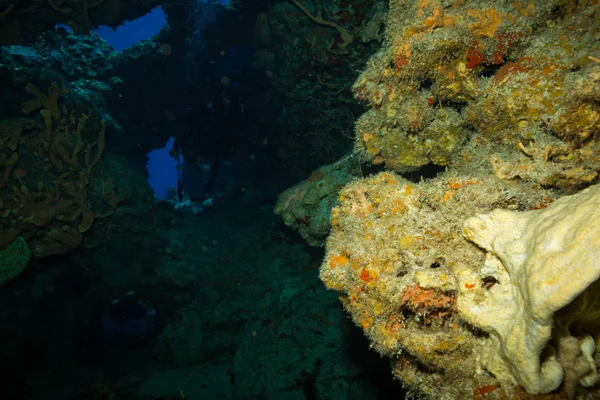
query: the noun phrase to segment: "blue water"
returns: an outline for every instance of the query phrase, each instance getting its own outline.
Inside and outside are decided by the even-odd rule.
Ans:
[[[147,14],[135,20],[126,22],[126,23],[114,29],[110,27],[104,26],[99,27],[96,32],[115,50],[119,52],[143,40],[151,39],[155,35],[159,33],[162,28],[167,24],[163,8],[157,7]]]
[[[148,181],[154,192],[155,199],[160,200],[164,199],[167,194],[169,189],[177,186],[177,163],[169,154],[174,142],[174,138],[170,138],[166,145],[160,149],[154,150],[148,154],[148,159],[147,168],[149,176]]]

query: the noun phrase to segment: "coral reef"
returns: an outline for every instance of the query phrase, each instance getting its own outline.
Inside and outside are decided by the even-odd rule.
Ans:
[[[414,184],[393,173],[383,172],[376,175],[358,180],[348,185],[341,191],[338,202],[331,214],[332,232],[327,240],[327,253],[321,268],[321,278],[329,288],[341,292],[343,304],[380,354],[391,357],[394,375],[417,393],[426,394],[433,398],[462,398],[470,395],[479,387],[497,383],[490,375],[475,373],[478,356],[485,341],[459,313],[457,298],[460,292],[456,269],[460,265],[477,266],[483,264],[484,254],[462,238],[463,220],[481,210],[499,207],[526,209],[542,200],[546,194],[504,183],[493,176],[484,178],[446,173],[430,181]],[[487,287],[495,283],[487,275],[485,280],[468,285]]]
[[[6,398],[160,398],[363,399],[386,395],[389,367],[373,368],[381,355],[390,360],[392,373],[417,398],[448,399],[600,398],[598,379],[599,350],[598,212],[600,157],[600,8],[597,0],[335,0],[235,1],[225,12],[206,26],[191,23],[204,2],[90,0],[0,0],[0,44],[22,43],[0,49],[1,108],[0,113],[0,286],[19,275],[33,256],[29,270],[0,289],[2,358],[10,361],[1,375]],[[154,201],[144,170],[147,152],[163,146],[170,136],[189,163],[240,165],[230,203],[221,202],[197,217]],[[143,14],[162,3],[169,25],[154,38],[117,54],[95,35],[76,36],[99,24],[115,25]],[[132,292],[156,305],[156,332],[145,328],[140,337],[107,336],[102,317],[110,303]],[[274,211],[316,249],[307,250],[272,213],[273,192],[308,175],[308,179],[281,194]],[[54,26],[68,22],[75,34]],[[359,328],[351,326],[337,298]],[[95,377],[98,369],[110,370],[106,378]],[[153,351],[158,363],[147,362]]]
[[[345,307],[379,353],[390,358],[394,375],[416,395],[426,398],[533,398],[539,394],[551,397],[598,396],[596,344],[598,325],[596,286],[599,270],[592,254],[597,254],[597,186],[578,193],[597,181],[600,168],[600,65],[594,56],[598,50],[598,2],[509,2],[410,0],[390,2],[384,45],[370,60],[352,87],[355,97],[371,106],[357,121],[355,151],[363,160],[390,170],[351,182],[342,189],[330,216],[331,232],[326,242],[326,256],[319,272],[327,287],[340,293]],[[402,177],[417,177],[432,165],[447,170],[417,184]]]
[[[0,245],[5,246],[19,236],[27,240],[34,254],[39,257],[62,254],[80,245],[83,240],[83,234],[90,229],[95,219],[109,216],[123,199],[115,194],[114,183],[108,180],[102,183],[101,196],[111,209],[99,214],[90,208],[88,189],[94,168],[101,159],[104,149],[105,131],[103,121],[95,120],[84,113],[78,114],[59,106],[58,99],[64,92],[55,81],[46,94],[32,85],[27,85],[27,91],[35,97],[23,103],[23,112],[27,114],[39,109],[43,120],[20,118],[2,120],[0,127],[3,133],[1,142],[3,178],[0,184],[0,197],[4,211],[0,217],[2,226],[0,237]]]
[[[313,172],[308,179],[287,190],[280,195],[274,211],[283,218],[285,224],[298,231],[303,238],[312,246],[323,246],[330,229],[330,214],[333,206],[337,200],[337,196],[340,190],[355,177],[359,174],[360,167],[358,159],[355,155],[350,155],[333,164],[322,167]]]
[[[446,173],[430,181],[414,184],[392,173],[385,172],[350,183],[342,191],[331,215],[332,232],[327,241],[327,254],[321,268],[321,278],[329,288],[341,292],[343,304],[380,354],[391,357],[394,374],[416,393],[432,398],[464,398],[487,386],[510,393],[519,385],[529,393],[548,393],[560,387],[572,393],[578,386],[593,387],[597,380],[594,356],[597,327],[595,284],[589,289],[600,273],[593,254],[597,254],[599,187],[595,186],[576,195],[564,197],[543,209],[524,212],[505,211],[500,208],[526,210],[543,201],[547,194],[503,182],[493,176],[477,178]],[[468,218],[481,210],[499,208],[488,215]],[[462,235],[489,251],[488,256],[471,245]],[[571,305],[575,310],[562,309],[579,295],[584,297]],[[571,279],[565,279],[572,271],[578,271]]]
[[[390,8],[385,46],[373,56],[353,87],[356,99],[368,101],[372,108],[360,118],[356,126],[357,138],[356,149],[365,159],[398,172],[407,172],[431,163],[442,166],[455,165],[482,147],[490,146],[494,173],[502,179],[521,179],[573,191],[587,186],[596,178],[598,169],[597,140],[600,123],[598,104],[600,64],[588,57],[597,50],[595,23],[597,10],[593,2],[581,2],[576,6],[555,2],[535,1],[524,4],[512,2],[497,6],[478,1],[441,2],[437,1],[393,1]],[[579,35],[570,34],[574,28]]]

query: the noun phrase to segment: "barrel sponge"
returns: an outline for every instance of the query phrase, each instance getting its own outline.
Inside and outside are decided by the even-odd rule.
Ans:
[[[10,245],[0,250],[0,288],[2,286],[16,277],[21,273],[29,261],[31,254],[30,250],[25,240],[21,237],[17,237]]]
[[[490,334],[486,346],[480,355],[482,366],[504,382],[521,386],[531,394],[552,392],[568,379],[570,371],[562,360],[570,358],[548,343],[557,343],[570,334],[568,329],[557,329],[555,314],[577,299],[600,277],[600,185],[595,185],[571,196],[563,197],[544,209],[535,211],[517,212],[497,209],[488,214],[473,217],[465,220],[463,233],[466,239],[487,251],[485,264],[477,269],[462,267],[458,270],[460,292],[457,301],[458,310],[466,320]],[[497,283],[491,287],[475,283],[491,276]]]

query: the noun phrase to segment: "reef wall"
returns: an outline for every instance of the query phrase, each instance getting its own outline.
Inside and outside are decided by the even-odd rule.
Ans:
[[[353,87],[355,98],[369,103],[369,110],[356,121],[354,153],[365,163],[381,166],[386,171],[356,179],[342,188],[330,216],[326,253],[320,274],[327,287],[340,293],[343,305],[379,353],[390,358],[393,372],[415,395],[425,398],[557,398],[598,396],[597,381],[598,298],[595,294],[600,265],[594,258],[599,252],[599,189],[596,185],[600,163],[600,42],[598,1],[544,1],[516,2],[408,0],[390,2],[384,45],[369,61]],[[417,178],[436,168],[444,171],[427,180]],[[280,198],[279,210],[288,196]]]

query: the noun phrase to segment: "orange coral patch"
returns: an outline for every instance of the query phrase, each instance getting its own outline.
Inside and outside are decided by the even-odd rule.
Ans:
[[[373,279],[369,273],[370,272],[365,269],[363,269],[360,274],[360,279],[368,283],[372,281]]]
[[[309,183],[310,182],[314,182],[324,177],[325,173],[323,170],[318,170],[314,172],[313,172],[309,178],[307,179]]]
[[[393,202],[392,210],[390,210],[394,213],[399,213],[403,214],[406,213],[407,209],[406,205],[399,199],[395,199]]]
[[[436,6],[433,11],[433,16],[426,18],[424,23],[426,30],[430,31],[436,28],[440,28],[446,26],[450,26],[454,24],[457,18],[456,16],[450,15],[446,15],[441,6]]]
[[[480,387],[475,390],[473,394],[473,398],[484,397],[488,393],[496,390],[496,389],[500,388],[500,385],[496,384],[491,384],[493,385],[487,385]]]
[[[403,67],[408,64],[411,54],[410,43],[403,43],[398,47],[398,51],[394,59],[394,67],[398,70],[399,70]]]
[[[497,29],[503,21],[503,14],[494,9],[489,8],[482,10],[468,10],[467,13],[470,17],[477,19],[477,22],[469,24],[469,28],[475,36],[493,38]]]
[[[407,286],[403,291],[401,299],[403,303],[407,304],[413,307],[425,307],[442,308],[452,306],[454,305],[456,300],[455,297],[439,291],[432,289],[423,288],[418,285]]]
[[[455,195],[456,191],[457,190],[450,190],[446,192],[445,192],[441,199],[440,198],[440,202],[446,202],[448,201]]]
[[[25,177],[26,173],[27,172],[23,169],[19,168],[14,171],[14,174],[16,178],[21,179]]]
[[[338,254],[340,255],[335,255],[330,258],[330,260],[329,264],[331,268],[342,267],[346,266],[349,262],[350,261],[348,257],[344,254]]]
[[[521,63],[509,62],[501,67],[494,76],[492,81],[495,85],[501,82],[510,75],[520,72],[525,73],[530,70],[530,66]]]
[[[454,179],[455,178],[451,178],[448,182],[448,185],[450,189],[458,189],[462,187],[462,184]]]
[[[373,321],[372,318],[368,317],[360,321],[361,327],[365,330],[366,330],[371,326]]]
[[[432,4],[432,0],[419,0],[417,15],[421,18],[424,14],[425,10],[431,8]]]

